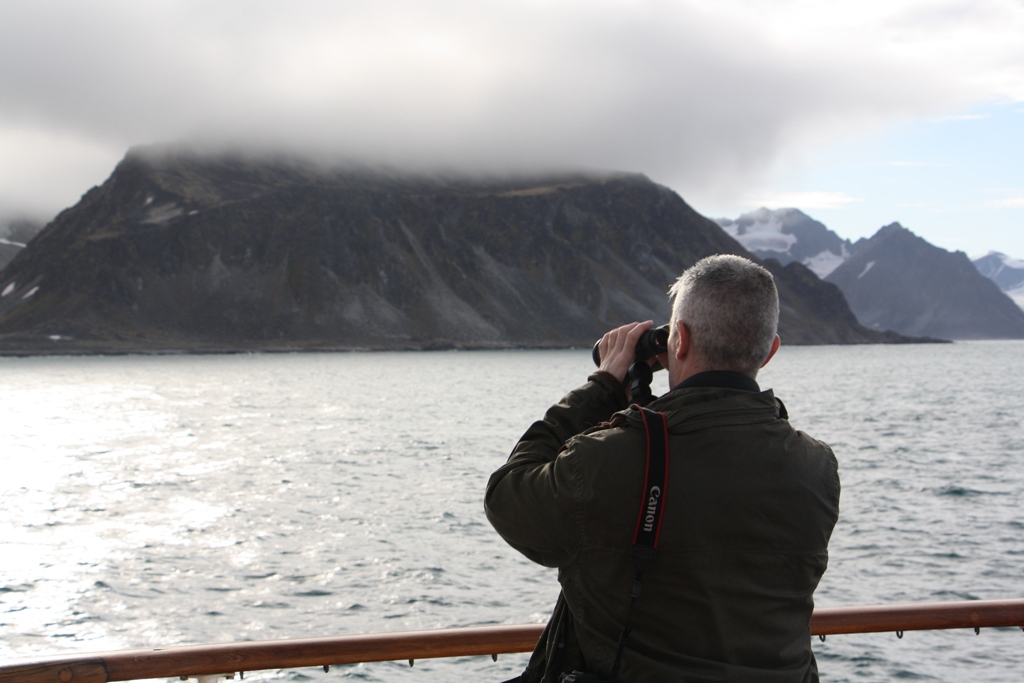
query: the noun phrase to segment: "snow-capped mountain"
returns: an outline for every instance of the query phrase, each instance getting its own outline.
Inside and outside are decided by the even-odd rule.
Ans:
[[[794,261],[802,263],[823,279],[849,257],[852,245],[849,240],[842,239],[824,225],[795,208],[773,209],[761,208],[742,215],[735,220],[721,218],[715,220],[724,230],[738,241],[748,250],[760,257],[777,259],[784,265]]]
[[[1012,258],[1000,252],[991,251],[983,256],[973,259],[973,263],[981,274],[991,280],[1019,306],[1024,310],[1024,261]]]

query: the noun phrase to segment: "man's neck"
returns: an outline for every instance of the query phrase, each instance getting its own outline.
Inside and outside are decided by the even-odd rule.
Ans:
[[[760,388],[756,380],[740,372],[720,370],[713,370],[699,372],[691,375],[676,385],[671,389],[692,388],[722,388],[756,392],[760,392]]]

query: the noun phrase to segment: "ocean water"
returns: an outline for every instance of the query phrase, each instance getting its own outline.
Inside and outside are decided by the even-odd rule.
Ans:
[[[533,565],[502,543],[481,511],[484,484],[531,421],[592,370],[589,350],[0,359],[0,660],[115,649],[544,621],[558,593],[554,572]],[[978,342],[930,346],[784,347],[759,378],[786,402],[793,425],[831,443],[839,459],[843,484],[841,518],[832,540],[830,566],[816,595],[819,606],[1024,597],[1024,342]],[[1013,681],[1024,671],[1024,633],[1019,629],[984,629],[977,637],[972,630],[836,636],[812,643],[825,681]],[[247,679],[396,681],[502,680],[521,670],[527,655],[502,655],[496,664],[489,657],[373,663],[320,670],[251,672]],[[662,372],[653,388],[664,391]]]

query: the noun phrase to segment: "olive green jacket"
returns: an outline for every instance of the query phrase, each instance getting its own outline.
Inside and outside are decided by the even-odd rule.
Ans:
[[[837,519],[840,488],[836,459],[828,446],[791,427],[781,404],[769,390],[758,393],[716,388],[683,388],[672,391],[647,406],[666,415],[671,453],[658,555],[635,604],[619,678],[629,683],[683,681],[726,681],[803,683],[819,680],[809,638],[812,595],[826,567],[828,541]],[[638,411],[629,408],[618,414],[615,427],[596,427],[626,406],[621,388],[608,375],[596,374],[554,406],[524,434],[507,461],[488,481],[485,507],[488,518],[505,540],[533,561],[559,569],[559,579],[571,613],[578,645],[589,671],[608,676],[623,627],[635,572],[628,557],[642,494],[645,463],[645,431]]]

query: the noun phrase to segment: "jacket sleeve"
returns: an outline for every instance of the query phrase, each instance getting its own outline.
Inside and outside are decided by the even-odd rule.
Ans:
[[[569,458],[558,457],[566,443],[576,435],[609,419],[617,411],[626,407],[626,399],[622,388],[614,378],[604,373],[594,373],[586,384],[572,391],[547,411],[543,419],[534,423],[518,441],[506,464],[493,473],[488,482],[484,509],[491,524],[508,543],[534,562],[551,567],[565,566],[575,551],[579,536],[580,523],[577,504],[578,480],[573,463]]]

